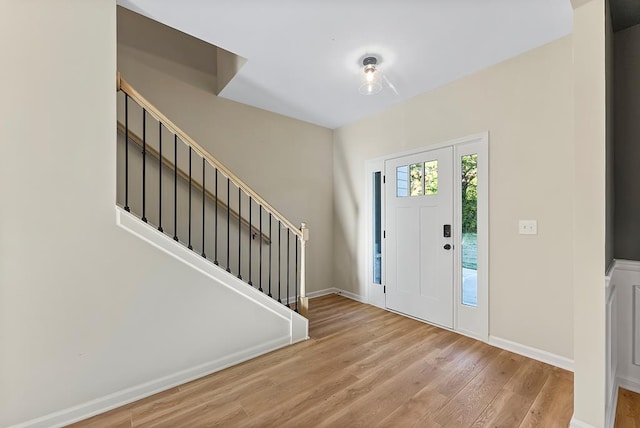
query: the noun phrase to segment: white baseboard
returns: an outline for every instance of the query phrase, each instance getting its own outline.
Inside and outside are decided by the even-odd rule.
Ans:
[[[286,336],[224,357],[198,366],[191,368],[136,386],[66,409],[9,427],[10,428],[19,428],[62,427],[88,418],[147,397],[194,380],[283,347],[291,344],[290,337]]]
[[[200,365],[186,369],[137,385],[64,409],[14,425],[13,428],[61,427],[93,416],[191,381],[291,344],[308,338],[308,320],[221,269],[196,254],[167,236],[158,232],[154,228],[116,206],[116,224],[131,233],[213,280],[217,286],[225,287],[289,323],[289,334],[260,343]]]
[[[625,377],[618,375],[617,379],[617,383],[618,387],[621,387],[630,391],[640,394],[640,381],[638,380]]]
[[[361,303],[367,303],[366,299],[364,297],[354,293],[345,290],[337,289],[336,294],[342,295],[343,296]]]
[[[576,419],[574,414],[571,420],[569,426],[569,428],[596,428],[594,426]]]
[[[364,297],[354,293],[344,290],[337,288],[333,287],[306,293],[308,298],[313,298],[333,294],[338,294],[361,303],[368,303]]]
[[[570,359],[542,350],[501,338],[493,336],[489,336],[489,343],[490,345],[534,359],[560,368],[566,370],[574,372],[574,361]]]
[[[328,288],[324,289],[310,292],[306,293],[308,298],[312,298],[319,297],[332,294],[337,294],[338,290],[337,288]]]
[[[549,364],[573,372],[574,368],[574,361],[570,359],[539,349],[490,335],[488,343],[494,346]],[[306,294],[310,298],[322,296],[330,294],[338,294],[356,301],[363,303],[367,303],[363,297],[354,293],[336,288],[329,288],[316,291]],[[469,336],[477,339],[477,337]]]

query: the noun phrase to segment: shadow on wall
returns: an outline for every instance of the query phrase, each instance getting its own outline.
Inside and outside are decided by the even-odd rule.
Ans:
[[[357,196],[351,184],[348,165],[344,152],[339,144],[334,144],[334,194],[337,198],[334,204],[334,251],[335,283],[336,287],[361,295],[366,294],[360,288],[363,283],[364,279],[359,277],[358,260],[359,217],[360,213]]]

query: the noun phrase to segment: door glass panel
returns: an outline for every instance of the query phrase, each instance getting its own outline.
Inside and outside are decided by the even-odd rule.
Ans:
[[[432,161],[428,161],[424,163],[425,187],[425,195],[434,195],[438,193],[438,163],[437,159]]]
[[[423,163],[417,163],[409,166],[410,170],[411,190],[410,196],[418,196],[423,195]]]
[[[404,197],[409,196],[409,181],[408,166],[404,165],[406,166],[397,167],[396,172],[396,180],[397,186],[396,193],[397,197]]]
[[[402,166],[396,168],[396,197],[402,197],[413,196],[434,195],[438,193],[438,160],[433,160],[422,163],[418,163]]]
[[[381,284],[381,251],[382,235],[381,231],[382,227],[381,220],[381,172],[373,172],[373,193],[372,197],[373,203],[372,209],[373,229],[372,233],[373,237],[373,264],[373,284]]]
[[[461,155],[462,187],[461,202],[462,218],[462,304],[470,306],[477,306],[477,197],[477,171],[477,154]]]

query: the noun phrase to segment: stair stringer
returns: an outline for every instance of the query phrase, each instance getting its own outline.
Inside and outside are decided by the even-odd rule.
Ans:
[[[116,206],[116,221],[117,225],[206,276],[215,282],[212,286],[224,286],[289,323],[289,344],[308,339],[308,320],[301,315],[249,285],[243,281],[177,242],[163,233],[158,232],[154,227],[142,221],[135,216]]]

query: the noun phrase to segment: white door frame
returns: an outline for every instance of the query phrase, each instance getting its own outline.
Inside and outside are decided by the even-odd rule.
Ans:
[[[383,287],[373,283],[373,269],[372,260],[373,242],[372,229],[373,221],[371,208],[373,203],[372,173],[379,171],[384,172],[384,162],[387,160],[450,146],[454,146],[454,176],[459,177],[461,173],[458,160],[465,146],[475,146],[475,153],[478,153],[478,263],[478,305],[479,313],[476,319],[479,328],[472,332],[465,327],[464,308],[460,309],[462,280],[461,275],[461,211],[460,202],[457,197],[461,192],[461,180],[454,180],[454,222],[456,257],[454,265],[454,331],[487,342],[489,338],[489,177],[489,132],[484,132],[464,137],[372,159],[365,162],[365,230],[363,235],[366,241],[364,251],[365,262],[362,267],[367,270],[362,275],[366,282],[367,303],[380,307],[385,308]],[[385,259],[386,245],[382,245],[382,282],[386,285]],[[382,194],[383,206],[385,202],[384,185]],[[382,222],[384,227],[384,208]]]

